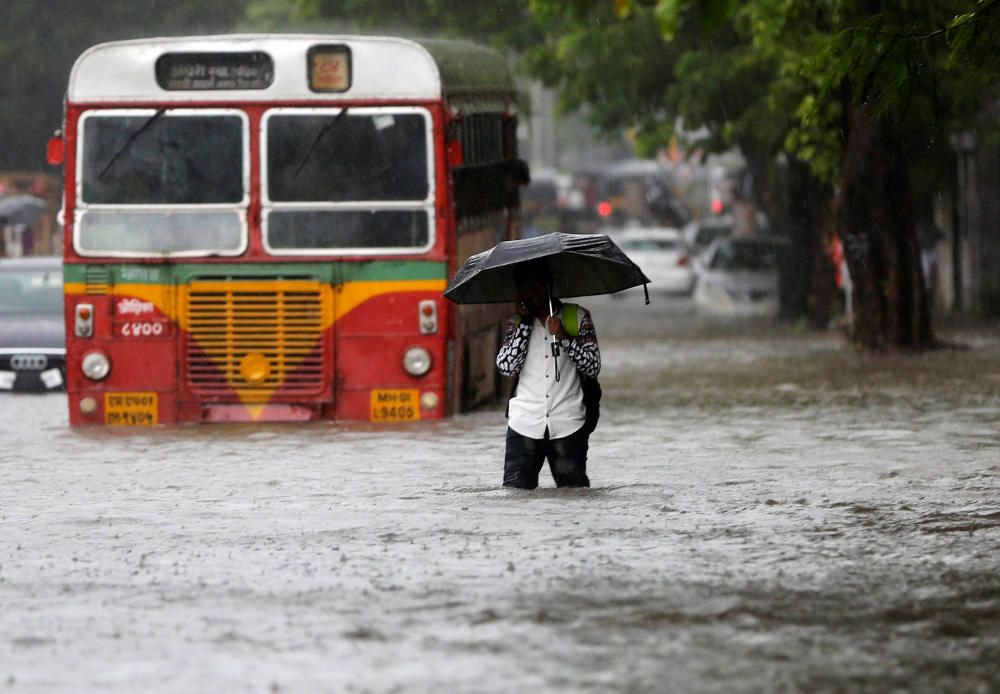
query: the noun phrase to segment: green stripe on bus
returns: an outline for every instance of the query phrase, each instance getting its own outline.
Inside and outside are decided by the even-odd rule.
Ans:
[[[222,264],[186,263],[155,264],[117,264],[97,263],[65,264],[64,269],[65,283],[84,283],[87,278],[87,267],[91,268],[92,278],[95,269],[106,271],[106,276],[112,284],[164,284],[183,283],[195,278],[213,277],[218,278],[230,277],[244,279],[281,277],[291,279],[304,276],[317,279],[322,282],[335,283],[366,281],[395,281],[447,279],[447,264],[439,261],[328,261],[320,263],[245,263],[237,262]]]

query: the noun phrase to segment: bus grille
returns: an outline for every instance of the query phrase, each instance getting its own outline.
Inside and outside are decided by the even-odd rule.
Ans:
[[[279,387],[282,394],[313,394],[322,390],[326,343],[322,340],[323,322],[328,300],[318,281],[302,280],[244,281],[224,279],[217,281],[193,281],[187,285],[185,308],[187,321],[186,368],[189,386],[194,393],[203,395],[232,396],[234,391],[244,403],[267,402]]]

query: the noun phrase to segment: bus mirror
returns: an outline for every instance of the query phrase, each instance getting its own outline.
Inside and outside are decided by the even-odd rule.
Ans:
[[[65,155],[65,142],[62,136],[61,132],[57,132],[54,136],[49,139],[47,145],[47,161],[50,165],[59,166],[64,163]]]
[[[464,161],[464,157],[462,145],[460,140],[450,140],[447,144],[447,156],[448,164],[452,167],[462,166]]]

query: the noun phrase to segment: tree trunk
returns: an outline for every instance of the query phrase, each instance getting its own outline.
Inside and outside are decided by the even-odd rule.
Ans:
[[[830,319],[830,302],[834,286],[832,268],[824,249],[822,231],[829,216],[831,189],[813,175],[807,164],[794,159],[785,164],[778,164],[770,150],[741,141],[740,145],[754,182],[752,193],[755,201],[768,215],[772,232],[787,239],[788,245],[780,263],[780,318],[788,323],[805,320],[814,328],[826,329]]]
[[[930,323],[929,307],[923,281],[914,222],[912,200],[904,150],[898,137],[872,115],[870,106],[863,105],[851,114],[841,179],[834,205],[834,216],[841,235],[853,287],[853,339],[859,347],[872,351],[907,349],[921,350],[935,346],[936,342]]]
[[[784,318],[795,320],[806,319],[813,328],[826,329],[831,317],[831,301],[834,289],[834,269],[826,250],[823,233],[830,213],[830,188],[813,175],[807,164],[793,159],[787,166],[787,237],[790,243],[788,260],[783,265],[783,286],[782,309]]]

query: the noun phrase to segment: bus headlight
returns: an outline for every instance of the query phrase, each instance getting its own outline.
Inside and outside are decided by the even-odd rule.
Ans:
[[[403,366],[407,373],[413,376],[423,376],[431,369],[431,357],[429,353],[426,349],[419,347],[411,347],[405,352],[403,360]]]
[[[107,356],[101,352],[90,352],[84,356],[81,366],[82,373],[88,378],[96,381],[104,379],[108,374],[110,370],[110,362]]]

